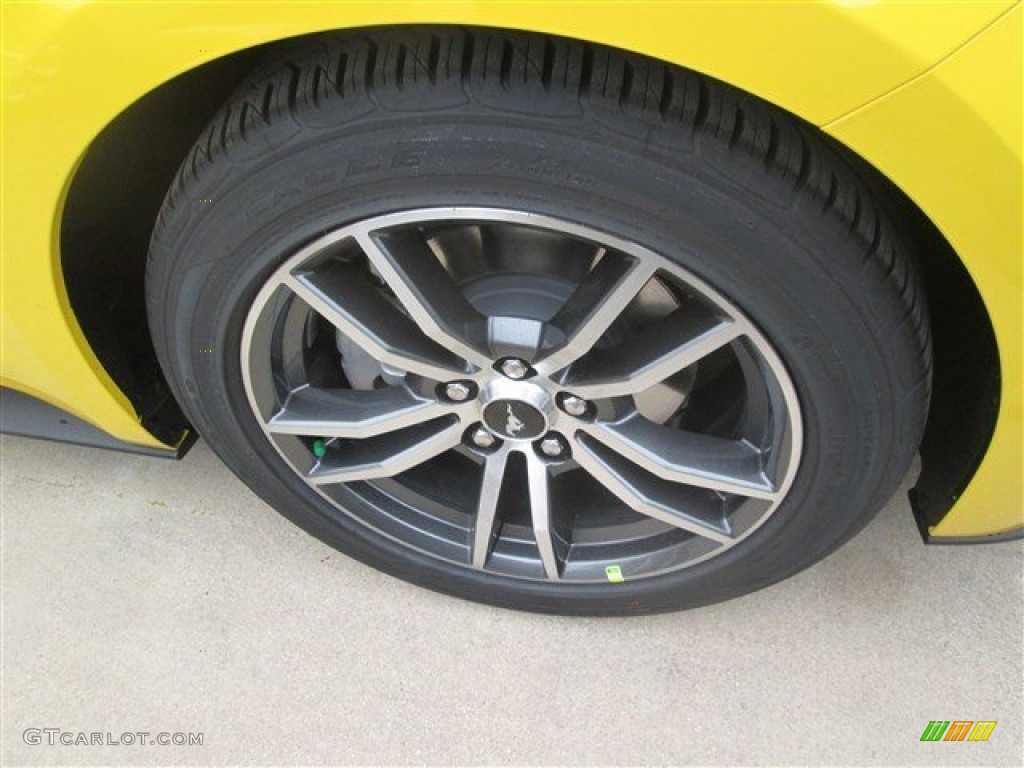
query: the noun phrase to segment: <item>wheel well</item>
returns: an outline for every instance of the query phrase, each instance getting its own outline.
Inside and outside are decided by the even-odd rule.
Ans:
[[[920,450],[921,473],[909,496],[922,537],[928,542],[928,529],[944,517],[969,484],[989,447],[999,413],[1001,393],[1001,374],[999,352],[994,330],[983,300],[967,270],[951,246],[926,216],[903,195],[894,202],[903,212],[899,221],[910,234],[917,247],[930,309],[930,322],[933,345],[933,382],[932,397]]]
[[[150,237],[164,197],[180,165],[214,113],[255,64],[261,50],[251,49],[207,64],[183,74],[148,93],[116,116],[90,144],[70,184],[61,220],[60,245],[62,271],[72,310],[95,355],[138,412],[145,428],[164,443],[177,445],[188,425],[166,383],[152,346],[146,318],[144,294],[145,265]]]
[[[182,161],[223,102],[272,48],[296,43],[291,39],[253,48],[201,65],[154,89],[120,113],[91,143],[70,185],[60,229],[61,263],[72,308],[89,344],[116,384],[132,402],[147,429],[159,439],[176,444],[187,425],[158,364],[148,330],[144,297],[145,264],[150,237],[163,199]],[[881,197],[916,248],[928,296],[934,352],[933,394],[921,450],[922,472],[911,498],[922,532],[942,518],[971,479],[988,446],[998,414],[1000,390],[999,357],[991,322],[975,285],[950,245],[923,213],[884,176],[846,148],[839,148]]]

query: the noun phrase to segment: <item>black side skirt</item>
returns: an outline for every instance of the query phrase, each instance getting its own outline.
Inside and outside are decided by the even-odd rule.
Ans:
[[[10,434],[32,438],[62,442],[162,458],[181,459],[196,440],[196,433],[191,429],[176,448],[162,449],[132,444],[113,437],[92,425],[61,409],[13,389],[0,386],[0,433]]]

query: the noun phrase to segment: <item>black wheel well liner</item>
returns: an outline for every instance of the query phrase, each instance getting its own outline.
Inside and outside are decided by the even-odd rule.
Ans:
[[[69,188],[60,226],[61,265],[73,312],[96,356],[139,413],[144,426],[158,439],[175,445],[188,426],[167,385],[150,341],[144,302],[145,263],[150,235],[163,199],[180,165],[214,113],[270,49],[295,42],[292,38],[248,49],[207,63],[174,78],[141,97],[112,120],[89,146]],[[848,149],[840,148],[879,194],[916,249],[930,304],[934,359],[933,394],[921,450],[922,471],[910,498],[923,534],[946,514],[972,478],[988,447],[998,417],[1000,393],[999,354],[991,321],[977,288],[951,246],[917,206],[879,172]]]

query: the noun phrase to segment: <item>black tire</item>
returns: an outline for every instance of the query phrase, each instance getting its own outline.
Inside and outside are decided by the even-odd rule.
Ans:
[[[854,535],[892,494],[909,467],[923,430],[930,388],[930,352],[924,296],[906,244],[856,170],[811,127],[760,100],[705,77],[634,55],[568,40],[486,30],[414,28],[319,37],[276,55],[230,99],[197,143],[166,199],[152,242],[147,279],[149,320],[159,358],[180,402],[203,438],[254,491],[298,525],[342,552],[415,584],[473,600],[520,609],[571,614],[624,614],[666,611],[712,603],[764,587],[811,565]],[[246,316],[261,286],[283,261],[317,236],[343,224],[405,209],[457,205],[508,207],[579,223],[643,245],[686,268],[740,308],[768,339],[785,365],[799,398],[804,434],[803,456],[785,500],[756,533],[715,558],[662,575],[614,584],[568,584],[510,578],[461,566],[410,549],[336,510],[299,478],[270,445],[245,398],[239,350]]]

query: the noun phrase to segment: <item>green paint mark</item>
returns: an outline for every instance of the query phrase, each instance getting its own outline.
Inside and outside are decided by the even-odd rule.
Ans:
[[[323,439],[319,438],[313,442],[312,449],[313,454],[318,458],[323,458],[326,454],[327,450],[326,445]]]
[[[610,565],[605,567],[605,573],[609,582],[614,583],[621,583],[625,581],[620,565]]]

